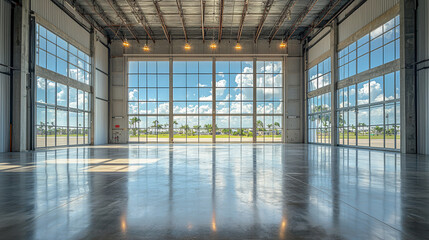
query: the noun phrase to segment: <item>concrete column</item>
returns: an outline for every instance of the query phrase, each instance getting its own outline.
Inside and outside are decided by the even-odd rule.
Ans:
[[[334,19],[331,26],[330,37],[330,44],[331,66],[331,84],[330,88],[331,92],[331,145],[336,146],[338,143],[336,127],[337,126],[336,117],[336,92],[337,88],[336,83],[338,79],[337,69],[338,69],[337,65],[338,63],[337,59],[338,37],[338,20]]]
[[[253,58],[253,80],[254,78],[253,85],[253,122],[252,126],[253,132],[253,140],[252,138],[253,143],[256,143],[257,141],[257,118],[257,103],[256,99],[257,93],[257,77],[256,73],[257,65],[257,59],[255,58]]]
[[[95,93],[96,83],[96,57],[95,52],[96,34],[94,30],[92,30],[90,36],[90,56],[92,61],[91,62],[91,83],[92,85],[91,90],[92,88],[91,95],[91,100],[90,104],[91,108],[90,122],[89,124],[91,128],[90,129],[90,139],[89,143],[90,145],[94,145],[95,133],[95,123],[96,103],[95,105],[96,97]]]
[[[13,97],[12,120],[12,151],[16,152],[28,150],[27,149],[27,87],[30,77],[28,69],[29,63],[29,52],[30,48],[29,43],[29,35],[30,31],[29,20],[30,0],[19,0],[14,9],[14,22],[12,31],[14,32],[13,41],[13,67],[16,69],[13,74],[13,82],[12,91]]]
[[[302,130],[304,135],[303,137],[304,141],[303,142],[308,145],[308,94],[307,96],[308,90],[308,61],[308,41],[305,41],[304,45],[303,46],[303,50],[302,56],[303,54],[302,61],[302,72],[303,70],[302,80],[304,88],[303,89],[304,93],[303,94],[303,105],[302,103],[303,109],[303,116],[304,116],[302,121],[303,125],[302,124],[303,128]]]
[[[212,57],[212,142],[215,143],[216,143],[216,124],[217,126],[216,119],[216,58],[214,57]]]
[[[416,85],[416,73],[415,69],[416,55],[416,0],[401,0],[400,3],[401,35],[400,39],[401,47],[401,76],[400,85],[401,104],[400,108],[401,115],[400,119],[401,131],[401,152],[406,153],[417,153],[417,124]]]
[[[174,128],[173,109],[173,58],[170,57],[169,60],[169,143],[173,143],[174,139]]]

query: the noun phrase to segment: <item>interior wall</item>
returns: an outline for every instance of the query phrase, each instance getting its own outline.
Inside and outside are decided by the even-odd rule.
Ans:
[[[10,139],[9,141],[10,107],[10,76],[6,75],[5,73],[9,73],[9,68],[0,65],[0,71],[4,73],[1,73],[0,74],[0,152],[4,152],[9,151],[9,147]],[[10,43],[11,31],[11,6],[9,2],[5,1],[0,1],[0,63],[10,66],[11,47]]]
[[[324,60],[322,59],[317,59],[329,52],[330,48],[330,36],[329,32],[330,28],[326,27],[316,38],[312,39],[309,43],[310,48],[311,47],[308,51],[308,63],[310,64],[314,62],[320,60]]]
[[[87,31],[69,16],[66,13],[50,0],[32,0],[31,3],[31,9],[35,12],[36,16],[41,17],[62,31],[69,37],[73,39],[87,49],[90,49],[90,33]],[[74,11],[74,15],[81,23],[86,24],[85,27],[89,28],[88,24]],[[74,10],[68,9],[72,12]]]
[[[108,73],[109,75],[108,62],[109,56],[108,52],[108,48],[99,40],[95,44],[95,83],[94,92],[95,90],[94,119],[95,122],[94,127],[94,143],[95,145],[108,143],[108,103],[109,99],[108,92]]]
[[[260,41],[257,45],[251,40],[241,41],[242,49],[240,52],[235,51],[234,47],[237,42],[225,40],[220,43],[215,51],[210,50],[209,46],[211,42],[207,41],[203,44],[201,40],[192,40],[189,42],[191,46],[191,51],[185,51],[183,47],[184,45],[184,40],[173,40],[170,45],[167,41],[158,40],[155,45],[149,41],[150,53],[144,53],[142,49],[144,43],[139,44],[134,41],[129,41],[131,46],[125,49],[120,41],[113,41],[111,45],[111,67],[110,100],[111,104],[109,118],[113,120],[110,125],[110,137],[109,141],[112,143],[126,143],[128,140],[128,126],[127,107],[126,80],[126,75],[127,57],[136,58],[140,57],[145,58],[151,57],[168,59],[170,57],[177,57],[194,59],[200,57],[210,57],[214,56],[229,57],[266,57],[273,56],[286,58],[286,65],[285,69],[286,85],[284,85],[286,109],[288,116],[284,125],[286,142],[303,142],[302,119],[303,115],[302,108],[303,99],[302,88],[302,76],[303,72],[302,67],[301,44],[297,41],[290,41],[287,50],[279,47],[280,41],[274,41],[270,44],[264,41]]]
[[[357,9],[353,14],[347,17],[344,21],[339,24],[338,29],[338,41],[341,42],[345,40],[358,31],[373,21],[378,17],[399,3],[400,0],[368,0]],[[363,0],[357,1],[345,10],[344,13],[339,16],[340,22],[350,10]]]
[[[429,91],[429,68],[424,69],[424,67],[429,67],[429,62],[425,62],[417,65],[417,89],[418,93],[417,101],[418,135],[418,153],[425,154],[429,154]],[[418,1],[417,16],[417,62],[429,59],[429,31],[428,27],[429,23],[429,5],[428,1],[421,0]]]

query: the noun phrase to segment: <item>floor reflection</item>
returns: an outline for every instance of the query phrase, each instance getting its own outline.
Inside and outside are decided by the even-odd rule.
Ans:
[[[148,145],[121,145],[58,149],[46,151],[0,154],[0,238],[11,239],[116,239],[120,238],[169,239],[195,238],[234,239],[417,239],[429,236],[429,157],[360,149],[311,145],[257,144],[210,144],[182,145],[152,144]]]

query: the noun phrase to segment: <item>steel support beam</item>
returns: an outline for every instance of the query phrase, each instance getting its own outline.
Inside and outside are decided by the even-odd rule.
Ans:
[[[334,19],[331,25],[330,37],[330,41],[331,73],[331,83],[330,87],[331,95],[331,145],[335,146],[338,144],[337,140],[337,136],[336,107],[336,99],[337,93],[336,95],[338,75],[337,73],[338,69],[338,53],[337,55],[338,49],[338,20]]]
[[[240,24],[237,36],[237,41],[239,42],[241,37],[244,23],[247,13],[248,7],[248,0],[244,0],[244,4],[241,18],[240,23]]]
[[[112,31],[113,35],[112,39],[114,39],[117,34],[118,31],[119,33],[119,29],[116,31],[110,26],[114,24],[113,23],[107,16],[102,8],[97,4],[96,0],[91,0],[93,1],[87,0],[85,0],[88,5],[92,7],[94,12],[100,17],[109,28]],[[120,41],[124,41],[124,40],[121,36],[117,36],[122,40]]]
[[[133,36],[135,40],[139,43],[139,40],[135,31],[133,27],[128,25],[130,22],[127,17],[122,11],[116,1],[117,0],[107,0],[107,1],[111,7],[115,12],[120,19],[123,24]]]
[[[307,30],[303,32],[304,37],[301,37],[301,39],[303,39],[307,37],[313,30],[314,28],[318,27],[321,23],[327,16],[341,1],[342,0],[338,0],[335,2],[331,1],[321,12],[319,15],[313,22],[310,29],[305,29]]]
[[[220,43],[222,38],[223,18],[224,2],[224,0],[220,0],[219,9],[219,27],[218,40]]]
[[[30,20],[30,0],[18,0],[18,5],[13,8],[13,19],[11,32],[13,31],[12,51],[13,59],[12,66],[15,70],[13,71],[11,88],[12,92],[12,97],[13,107],[10,109],[12,118],[11,139],[11,151],[18,152],[28,150],[28,128],[27,117],[30,117],[28,113],[27,99],[28,95],[27,88],[30,88],[29,82],[30,80],[29,66],[30,32],[29,24]]]
[[[274,38],[283,24],[286,19],[287,18],[291,16],[291,11],[295,4],[297,0],[290,0],[285,6],[283,9],[279,18],[276,22],[269,35],[269,42],[271,42]]]
[[[203,43],[205,40],[205,29],[204,25],[205,15],[205,6],[206,2],[205,0],[201,0],[200,2],[201,12],[201,21],[202,35]]]
[[[131,11],[133,15],[136,20],[144,29],[148,37],[155,43],[155,41],[153,37],[153,33],[149,25],[143,12],[139,6],[136,0],[126,0],[128,4],[131,8]]]
[[[165,22],[163,15],[160,9],[160,7],[158,1],[160,0],[154,0],[153,2],[157,12],[157,14],[161,22],[161,25],[166,38],[167,39],[169,43],[171,43],[171,39],[166,25]]]
[[[286,43],[287,42],[306,17],[318,1],[319,0],[313,0],[304,10],[300,15],[295,21],[291,28],[286,31],[284,35],[284,39],[286,39]]]
[[[185,41],[188,42],[188,38],[186,28],[184,16],[183,11],[182,4],[181,0],[176,0],[176,5],[177,5],[180,18],[182,26],[183,31],[184,33]]]
[[[274,1],[275,0],[267,0],[265,4],[263,14],[258,25],[257,30],[255,36],[254,42],[256,43],[260,35],[265,21],[267,17],[272,5]]]

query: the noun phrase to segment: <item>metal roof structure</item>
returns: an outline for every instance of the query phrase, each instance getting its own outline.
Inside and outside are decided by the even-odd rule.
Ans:
[[[343,9],[354,0],[231,0],[64,0],[95,28],[102,32],[112,40],[145,40],[154,41],[162,39],[170,41],[174,39],[196,39],[221,41],[225,39],[237,41],[241,39],[266,40],[282,40],[297,39],[301,40],[311,35],[311,33],[327,24]]]

